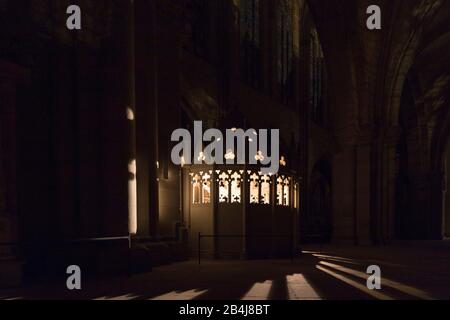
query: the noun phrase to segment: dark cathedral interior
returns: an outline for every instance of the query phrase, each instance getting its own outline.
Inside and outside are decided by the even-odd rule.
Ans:
[[[437,300],[450,298],[450,0],[0,0],[0,299],[239,300]],[[244,145],[262,137],[261,130],[279,129],[279,155],[275,160],[279,171],[266,174],[255,164],[205,164],[203,152],[191,155],[195,162],[176,164],[170,156],[175,145],[171,133],[180,128],[193,133],[195,121],[201,121],[204,130],[212,129],[250,132]],[[371,30],[366,26],[369,5],[381,7],[381,28]],[[71,30],[67,25],[69,5],[80,7],[81,27]],[[381,288],[365,286],[372,267],[381,271]],[[70,286],[72,270],[80,272],[82,289]],[[245,157],[263,162],[263,153],[249,150]],[[235,159],[237,150],[225,148],[225,159]]]

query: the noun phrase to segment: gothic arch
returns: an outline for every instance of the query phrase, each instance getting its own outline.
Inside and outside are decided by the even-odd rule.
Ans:
[[[314,166],[309,179],[309,188],[308,201],[309,205],[307,215],[302,224],[306,224],[305,237],[307,242],[314,242],[318,241],[323,242],[328,242],[331,240],[332,232],[331,191],[331,163],[327,157],[322,157]]]
[[[406,81],[402,92],[398,123],[400,128],[398,142],[396,151],[397,155],[397,164],[398,170],[396,178],[396,199],[395,222],[395,235],[397,238],[406,239],[414,237],[422,232],[421,227],[425,224],[419,220],[425,218],[420,216],[421,211],[418,204],[413,203],[418,197],[419,190],[418,185],[422,174],[421,161],[422,156],[419,134],[419,120],[412,82],[413,81]]]
[[[396,49],[394,45],[395,41],[395,34],[393,31],[391,36],[386,41],[384,47],[387,52],[384,54],[386,61],[391,61],[387,65],[387,70],[380,73],[383,78],[386,73],[388,81],[385,82],[385,88],[381,87],[382,92],[378,95],[383,97],[385,92],[387,97],[386,105],[387,107],[387,127],[396,127],[398,123],[402,93],[405,81],[408,74],[415,63],[415,59],[423,45],[422,40],[423,32],[426,24],[430,22],[439,10],[440,6],[442,5],[442,1],[438,0],[422,0],[420,4],[416,6],[412,16],[406,18],[414,28],[412,28],[408,36],[403,40],[402,44]],[[400,16],[394,15],[393,22],[402,20]]]

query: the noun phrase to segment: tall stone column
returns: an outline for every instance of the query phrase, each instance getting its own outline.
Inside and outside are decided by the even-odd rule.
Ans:
[[[445,175],[443,195],[444,201],[443,200],[444,212],[444,217],[443,219],[444,223],[443,228],[444,233],[444,237],[449,238],[450,238],[450,155],[449,153],[445,159]]]
[[[371,214],[371,207],[372,185],[371,181],[372,165],[373,165],[371,157],[372,146],[367,142],[357,146],[355,152],[355,175],[356,173],[355,182],[355,212],[356,226],[355,231],[356,243],[359,245],[368,245],[372,244],[372,233],[371,224],[373,220]]]
[[[333,242],[360,245],[368,245],[372,244],[372,212],[371,208],[372,186],[372,171],[373,167],[372,156],[373,146],[371,140],[370,129],[363,131],[350,128],[341,132],[340,141],[343,146],[342,150],[333,157],[332,170],[333,174],[332,179],[333,223]]]
[[[440,171],[433,171],[429,176],[430,193],[429,194],[429,216],[427,220],[429,224],[428,229],[427,239],[434,240],[442,240],[444,235],[444,224],[443,226],[444,218],[444,200],[443,202],[444,193],[445,177],[444,172]]]
[[[157,63],[159,69],[157,79],[158,90],[157,97],[157,115],[158,127],[157,131],[159,176],[158,191],[157,234],[162,237],[176,237],[176,229],[181,220],[180,203],[180,168],[171,161],[171,133],[180,127],[181,117],[181,74],[183,70],[182,65],[182,34],[184,30],[185,16],[185,7],[183,1],[178,0],[168,2],[162,1],[157,3],[157,46],[158,50]]]
[[[136,147],[137,183],[137,235],[141,237],[156,236],[157,230],[159,209],[158,200],[157,164],[158,154],[158,127],[157,76],[158,72],[157,61],[157,40],[156,5],[155,1],[134,0],[134,46],[135,104]]]
[[[332,166],[332,189],[333,225],[333,237],[332,241],[335,243],[344,243],[353,244],[355,240],[356,217],[355,206],[355,174],[355,152],[354,147],[348,146],[333,157]]]
[[[19,246],[14,244],[19,241],[18,232],[17,183],[16,178],[16,116],[18,89],[19,86],[25,83],[28,77],[27,71],[15,65],[0,60],[0,243],[11,243],[11,245],[0,245],[0,287],[20,285],[21,281],[21,263],[18,256],[18,252]]]
[[[382,207],[381,214],[382,215],[381,222],[381,236],[384,242],[389,242],[395,238],[395,222],[396,206],[395,202],[396,182],[396,178],[398,173],[397,152],[397,147],[399,132],[399,128],[391,128],[385,137],[383,146],[382,165]]]

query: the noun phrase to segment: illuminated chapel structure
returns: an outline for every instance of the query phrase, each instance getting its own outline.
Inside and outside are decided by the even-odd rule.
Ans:
[[[382,30],[366,30],[367,1],[299,0],[138,0],[78,1],[83,11],[82,30],[67,30],[67,0],[26,1],[0,0],[0,284],[66,275],[64,266],[77,263],[87,275],[148,271],[155,266],[196,258],[284,258],[298,255],[303,244],[388,245],[396,240],[441,240],[450,236],[450,157],[449,58],[450,42],[448,28],[450,1],[431,0],[379,1],[384,16]],[[259,165],[175,165],[171,160],[171,132],[180,128],[190,130],[197,119],[207,128],[280,129],[280,171],[273,175],[261,174]]]

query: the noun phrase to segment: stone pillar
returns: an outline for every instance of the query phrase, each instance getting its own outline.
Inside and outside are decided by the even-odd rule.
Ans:
[[[0,61],[0,243],[16,243],[19,241],[18,232],[18,221],[16,167],[16,116],[18,87],[26,81],[28,77],[27,71],[15,65],[6,62]],[[0,245],[0,287],[17,286],[21,284],[22,270],[22,266],[18,256],[18,245]]]
[[[444,210],[443,203],[444,191],[443,193],[445,182],[444,183],[445,176],[442,171],[435,171],[430,174],[430,183],[429,204],[429,219],[427,219],[429,222],[427,235],[427,239],[434,240],[442,240],[444,235],[443,228],[444,217],[443,214]]]
[[[397,154],[398,132],[398,128],[391,128],[384,140],[382,160],[382,203],[381,236],[384,242],[389,242],[395,238],[395,226],[396,204],[395,200],[396,184],[396,179],[398,172]]]
[[[129,27],[130,31],[129,38],[129,63],[130,99],[130,104],[127,110],[127,119],[129,120],[130,142],[130,146],[129,150],[130,152],[128,166],[129,177],[128,182],[128,195],[129,233],[133,235],[137,234],[137,182],[136,175],[137,171],[136,164],[136,125],[135,116],[136,112],[135,103],[135,42],[134,35],[135,31],[134,26],[134,7],[133,0],[130,0],[128,9],[129,11]]]
[[[222,67],[220,71],[220,82],[218,83],[219,95],[219,105],[226,110],[234,107],[239,104],[239,86],[241,77],[240,68],[240,50],[239,9],[238,4],[233,5],[232,3],[227,4],[222,4],[225,10],[227,10],[227,15],[223,15],[220,19],[221,28],[226,36],[226,42],[219,38],[218,38],[222,33],[217,33],[217,43],[221,46],[219,54]]]
[[[443,173],[439,171],[440,172],[418,173],[420,174],[410,176],[411,185],[413,190],[411,200],[411,211],[408,216],[407,227],[410,238],[417,240],[438,240],[442,239],[442,217],[443,209],[442,205],[443,177]]]
[[[158,146],[159,181],[158,186],[158,198],[157,234],[162,237],[175,237],[176,227],[181,221],[179,200],[180,196],[180,168],[171,161],[171,133],[180,127],[181,117],[181,105],[182,39],[181,35],[184,29],[184,22],[185,10],[183,1],[178,0],[169,2],[157,2],[157,42],[158,48],[157,65],[162,67],[158,72],[157,83],[158,87],[157,102],[157,114],[158,128],[157,132]]]
[[[445,172],[443,196],[444,201],[443,202],[444,213],[442,214],[444,215],[443,219],[444,223],[443,225],[444,237],[449,238],[450,238],[450,183],[450,153],[448,153],[447,156],[444,161],[445,161]]]
[[[356,218],[355,215],[355,175],[355,151],[353,147],[349,146],[334,156],[332,162],[332,196],[333,218],[333,243],[354,243],[355,237]]]
[[[371,204],[372,198],[372,172],[373,168],[372,157],[372,150],[373,146],[370,139],[370,130],[367,130],[362,133],[351,130],[340,136],[341,143],[346,145],[341,152],[337,154],[333,157],[332,170],[332,194],[333,216],[333,242],[339,243],[343,242],[358,245],[368,245],[372,244],[372,225],[373,221]]]
[[[155,1],[137,0],[134,3],[134,44],[135,100],[136,151],[137,175],[137,234],[141,237],[147,237],[151,235],[156,235],[158,220],[158,202],[157,163],[157,69],[156,18],[156,6]]]
[[[371,225],[372,221],[371,216],[371,191],[372,187],[371,182],[371,144],[364,144],[356,147],[355,156],[355,171],[356,175],[355,184],[355,199],[356,211],[355,215],[356,221],[355,240],[358,245],[368,245],[372,244],[371,233]]]

